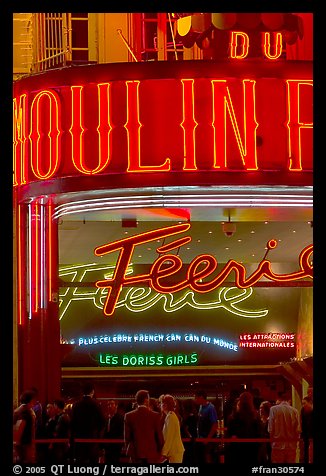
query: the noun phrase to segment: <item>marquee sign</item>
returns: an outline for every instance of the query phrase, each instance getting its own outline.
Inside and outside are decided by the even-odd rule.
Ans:
[[[252,286],[260,280],[265,279],[284,284],[306,278],[313,278],[313,266],[311,260],[311,256],[313,252],[313,245],[305,247],[299,255],[299,270],[292,273],[282,274],[273,273],[271,262],[264,258],[259,264],[257,268],[251,275],[247,277],[245,267],[240,263],[232,259],[227,262],[221,271],[216,273],[218,263],[214,256],[207,254],[199,255],[192,260],[188,267],[185,279],[172,284],[166,283],[166,279],[177,274],[184,265],[180,256],[172,254],[164,254],[177,249],[191,241],[191,235],[176,239],[170,243],[157,247],[158,257],[151,266],[149,273],[129,276],[127,272],[135,247],[141,244],[173,236],[189,230],[192,224],[186,223],[166,227],[138,234],[97,247],[94,251],[97,256],[102,256],[112,252],[119,251],[117,263],[111,278],[97,281],[96,286],[100,288],[107,288],[108,291],[103,309],[104,315],[111,316],[114,312],[123,286],[144,283],[157,292],[163,294],[176,292],[188,288],[199,293],[207,293],[217,288],[223,284],[232,272],[234,271],[236,286],[240,288],[247,288]],[[267,244],[268,250],[274,249],[279,242],[271,239]]]
[[[83,68],[81,72],[66,70],[26,81],[22,79],[15,84],[13,104],[14,152],[14,185],[19,186],[34,182],[73,176],[99,176],[105,174],[123,174],[127,177],[137,174],[160,173],[167,175],[177,172],[184,174],[210,171],[212,183],[220,183],[222,172],[240,172],[245,175],[252,173],[286,172],[295,173],[312,170],[313,84],[310,71],[305,62],[301,68],[284,63],[281,74],[274,61],[267,66],[249,65],[243,71],[232,66],[212,63],[209,70],[199,62],[186,62],[181,66],[176,65],[170,75],[170,66],[158,65],[158,73],[153,77],[152,65],[145,64],[142,73],[136,74],[132,64],[128,66],[130,80],[117,79],[113,65],[103,65]],[[145,71],[151,71],[151,75],[146,75]]]

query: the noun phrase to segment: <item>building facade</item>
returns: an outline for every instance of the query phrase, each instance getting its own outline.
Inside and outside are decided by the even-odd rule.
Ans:
[[[128,394],[140,382],[174,382],[176,392],[187,393],[198,384],[219,395],[234,384],[260,388],[262,393],[272,397],[287,384],[292,387],[294,400],[300,400],[312,382],[313,337],[312,332],[312,199],[313,101],[312,14],[50,13],[15,13],[14,18],[14,83],[13,106],[14,128],[14,287],[14,398],[24,389],[36,385],[44,402],[63,393],[73,395],[76,381],[95,378],[100,393]]]

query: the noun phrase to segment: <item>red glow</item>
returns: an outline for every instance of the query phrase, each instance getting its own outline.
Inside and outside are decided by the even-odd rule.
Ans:
[[[214,168],[227,168],[227,147],[226,126],[227,110],[229,114],[243,164],[247,170],[257,170],[256,130],[258,126],[255,115],[255,81],[249,80],[243,80],[243,102],[244,132],[242,141],[237,120],[235,114],[229,88],[226,80],[212,80],[213,101],[213,120],[212,124],[214,131]]]
[[[27,153],[26,149],[27,145],[27,138],[26,133],[27,119],[25,116],[27,111],[26,104],[26,94],[22,94],[18,99],[14,98],[13,101],[13,148],[14,182],[14,186],[26,183],[25,173],[26,157]]]
[[[217,270],[217,262],[214,256],[206,254],[197,256],[188,266],[186,279],[174,285],[162,285],[161,280],[178,272],[183,265],[182,259],[175,255],[160,256],[153,264],[148,274],[137,275],[127,277],[126,273],[135,247],[140,244],[167,237],[186,231],[190,228],[190,224],[181,224],[154,230],[136,235],[97,247],[94,251],[97,256],[102,256],[113,251],[121,250],[118,259],[112,278],[95,282],[98,288],[107,288],[108,292],[103,310],[104,314],[109,316],[113,314],[123,286],[139,283],[145,283],[158,293],[171,293],[179,291],[188,287],[194,291],[201,293],[209,292],[221,286],[232,271],[234,271],[236,287],[247,288],[252,286],[263,277],[273,281],[283,283],[312,277],[312,266],[309,261],[313,249],[312,245],[305,247],[299,257],[300,271],[280,275],[273,272],[271,268],[271,262],[263,258],[256,271],[246,278],[246,268],[235,260],[229,260],[221,271],[209,282],[201,281]],[[191,237],[187,236],[159,249],[169,250],[179,247],[191,241]],[[276,240],[270,240],[267,245],[271,248],[275,248],[277,244]]]
[[[300,80],[287,80],[287,99],[288,105],[287,110],[288,118],[287,122],[288,134],[289,166],[289,170],[298,171],[302,171],[302,131],[305,129],[313,129],[313,122],[305,122],[301,121],[300,114],[301,111],[300,106],[300,100],[303,88],[305,86],[313,87],[313,81],[311,80],[304,81]]]
[[[282,52],[282,34],[279,32],[275,32],[273,33],[275,42],[274,47],[274,54],[271,53],[271,33],[269,32],[265,32],[264,35],[263,49],[265,56],[269,59],[273,60],[277,59],[281,56]]]
[[[212,183],[227,183],[226,177],[222,178],[220,172],[287,172],[312,171],[312,80],[256,77],[243,79],[230,77],[224,72],[216,76],[177,79],[173,78],[166,79],[101,82],[82,85],[59,86],[54,89],[33,90],[18,94],[13,103],[14,149],[14,185],[19,186],[29,182],[82,175],[119,173],[131,176],[135,173],[178,172],[185,174],[212,171]],[[243,173],[243,185],[247,176]],[[257,143],[258,134],[262,141]]]
[[[249,37],[246,33],[238,31],[239,32],[232,31],[231,33],[230,50],[230,57],[234,59],[242,59],[247,57],[249,50]],[[240,52],[237,52],[239,48]],[[239,46],[239,41],[241,42]]]
[[[197,170],[196,159],[196,148],[195,131],[198,124],[195,119],[194,108],[194,79],[182,79],[183,93],[183,120],[181,124],[180,124],[183,130],[184,138],[184,165],[183,170]]]
[[[170,171],[170,159],[166,159],[162,165],[154,166],[147,166],[141,165],[141,147],[140,132],[142,125],[139,118],[139,87],[140,81],[126,81],[127,91],[127,121],[124,127],[126,128],[128,141],[128,165],[127,172],[142,172],[165,171]]]
[[[59,137],[61,133],[61,127],[60,123],[61,115],[61,105],[59,97],[57,93],[53,91],[46,90],[38,93],[34,98],[31,105],[31,131],[29,137],[31,145],[31,167],[35,177],[43,180],[52,177],[58,169],[60,153],[60,144]],[[48,170],[43,173],[42,168],[48,159]],[[44,126],[47,122],[49,127]]]

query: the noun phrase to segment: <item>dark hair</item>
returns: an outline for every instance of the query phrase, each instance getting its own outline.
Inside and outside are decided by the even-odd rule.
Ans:
[[[138,405],[143,405],[146,399],[149,398],[149,391],[147,390],[138,390],[135,396],[136,401]]]
[[[270,401],[266,400],[266,401],[261,402],[260,407],[262,409],[264,414],[268,417],[270,412],[270,409],[272,405]]]
[[[278,394],[278,398],[282,401],[287,401],[291,399],[289,392],[285,391],[279,391]]]
[[[206,401],[207,397],[207,393],[203,390],[197,390],[195,393],[195,397],[203,397]]]
[[[55,399],[53,402],[53,404],[57,406],[59,409],[63,410],[65,405],[65,403],[63,399]]]
[[[83,385],[83,394],[85,395],[89,395],[94,389],[94,387],[92,383],[88,382]]]
[[[20,399],[21,404],[27,404],[31,402],[35,397],[35,393],[31,390],[26,390],[28,391],[25,391],[21,394]]]
[[[257,415],[257,412],[254,406],[253,401],[253,396],[250,392],[246,391],[240,394],[238,408],[238,413],[241,417],[242,419],[247,421],[252,419],[253,418]]]

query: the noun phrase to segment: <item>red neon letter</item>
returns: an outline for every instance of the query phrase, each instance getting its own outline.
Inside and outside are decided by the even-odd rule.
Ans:
[[[29,138],[31,143],[31,167],[36,178],[43,179],[47,179],[53,176],[58,168],[61,148],[59,139],[61,126],[60,125],[61,113],[60,98],[56,92],[46,90],[38,93],[33,100],[31,107],[31,121],[30,134]],[[47,158],[49,164],[47,172],[42,173],[41,168]]]
[[[85,166],[84,141],[84,136],[85,130],[84,126],[83,101],[83,86],[71,86],[72,100],[72,119],[71,126],[69,130],[71,135],[72,145],[72,160],[77,170],[82,173],[88,175],[93,175],[102,171],[108,164],[110,160],[110,138],[111,128],[110,119],[109,82],[102,84],[98,84],[98,103],[99,113],[98,111],[99,123],[97,129],[99,136],[99,142],[98,163],[97,167],[91,169]]]
[[[19,104],[17,104],[17,100],[15,97],[13,100],[13,169],[14,171],[13,184],[15,186],[27,183],[26,182],[25,171],[26,149],[27,142],[26,131],[26,122],[27,118],[26,109],[26,95],[24,94],[19,97]]]
[[[194,108],[194,79],[182,79],[183,93],[183,120],[181,124],[180,124],[183,129],[184,137],[184,165],[183,170],[197,170],[196,161],[196,151],[195,130],[198,124],[195,119]]]
[[[274,55],[271,54],[271,47],[270,40],[271,36],[270,32],[265,32],[264,34],[263,49],[264,55],[268,58],[274,60],[280,57],[282,53],[282,35],[280,32],[274,33],[275,44],[274,47]]]
[[[128,165],[127,172],[142,172],[165,171],[169,171],[171,167],[169,157],[165,160],[164,164],[157,166],[147,166],[141,165],[140,152],[141,148],[140,139],[140,130],[142,126],[139,115],[139,87],[140,81],[126,81],[127,91],[127,121],[124,126],[127,132],[128,148]]]
[[[97,168],[91,172],[94,174],[100,172],[108,165],[111,159],[111,135],[112,127],[110,121],[110,83],[104,83],[102,84],[98,84],[98,106],[99,110],[98,114],[99,122],[97,129],[99,137],[99,164]]]
[[[246,170],[257,170],[256,130],[258,126],[256,119],[255,108],[255,81],[251,80],[243,80],[243,95],[244,101],[243,105],[244,123],[244,145],[242,141],[229,90],[226,80],[212,80],[213,110],[213,120],[212,124],[214,131],[214,161],[213,168],[227,168],[227,151],[226,128],[226,116],[228,111],[232,124],[243,163]]]
[[[230,51],[230,56],[231,58],[240,59],[246,58],[248,54],[249,48],[249,38],[247,34],[243,32],[233,32],[232,30],[231,34]],[[242,50],[240,54],[237,54],[238,40],[239,36],[242,40],[241,46]]]
[[[148,242],[180,233],[189,229],[191,225],[189,224],[183,224],[179,225],[175,225],[152,231],[140,234],[105,245],[95,248],[94,252],[97,256],[101,256],[110,252],[121,249],[113,276],[110,279],[96,282],[96,286],[102,288],[109,288],[104,307],[104,314],[109,316],[113,314],[117,302],[123,285],[138,282],[143,282],[150,281],[150,275],[141,275],[134,277],[127,278],[126,275],[127,269],[134,249],[136,245]]]
[[[287,80],[287,117],[288,137],[289,165],[289,170],[296,171],[302,171],[301,138],[301,129],[313,129],[313,122],[305,123],[300,121],[300,89],[304,86],[313,86],[313,80]]]

